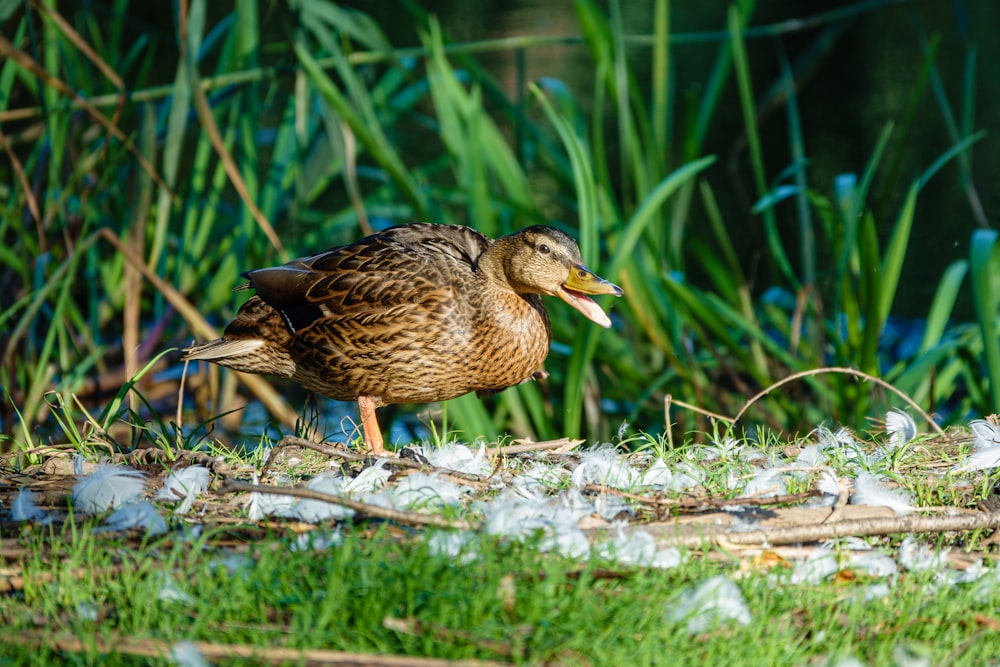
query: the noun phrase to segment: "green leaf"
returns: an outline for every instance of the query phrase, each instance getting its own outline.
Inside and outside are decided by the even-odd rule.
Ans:
[[[1000,413],[1000,344],[996,322],[998,311],[997,295],[992,278],[997,271],[997,263],[995,259],[995,247],[998,234],[997,230],[975,230],[971,242],[971,272],[974,302],[977,318],[982,335],[986,370],[989,380],[989,408],[995,413]]]

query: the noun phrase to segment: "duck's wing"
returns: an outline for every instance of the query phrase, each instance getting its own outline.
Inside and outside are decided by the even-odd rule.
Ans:
[[[423,223],[416,223],[391,227],[376,235],[403,245],[427,256],[444,255],[473,271],[480,256],[493,242],[479,231],[464,226]]]
[[[295,260],[285,265],[251,271],[244,274],[261,299],[281,313],[293,331],[299,330],[322,318],[374,315],[400,305],[434,301],[454,292],[455,285],[471,281],[478,258],[492,242],[487,237],[467,227],[419,223],[394,227],[347,245],[335,248],[314,256]]]

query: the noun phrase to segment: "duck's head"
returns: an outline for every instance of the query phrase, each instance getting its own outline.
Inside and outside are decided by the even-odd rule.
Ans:
[[[588,295],[611,294],[617,296],[623,295],[621,288],[597,276],[584,265],[577,243],[568,235],[554,228],[543,226],[531,226],[512,235],[498,239],[491,250],[500,256],[505,282],[518,293],[530,293],[545,294],[559,297],[592,321],[604,327],[610,327],[611,322],[607,315]]]

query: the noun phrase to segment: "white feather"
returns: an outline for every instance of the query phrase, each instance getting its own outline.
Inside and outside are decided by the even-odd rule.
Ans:
[[[11,502],[11,519],[18,522],[29,521],[43,521],[47,516],[46,512],[35,503],[36,493],[22,486]]]
[[[549,489],[562,487],[571,476],[570,472],[561,466],[535,461],[527,465],[525,469],[515,476],[511,483],[512,488],[523,491],[525,497],[530,497],[535,494],[542,493]]]
[[[890,599],[892,590],[887,582],[880,582],[869,585],[858,591],[854,598],[864,603],[876,600],[881,600],[886,601]]]
[[[739,460],[744,462],[757,464],[760,465],[765,465],[769,457],[767,453],[758,447],[747,444],[742,446],[739,451]]]
[[[253,521],[259,521],[270,515],[285,516],[290,516],[293,508],[299,499],[295,497],[281,494],[251,492],[247,500],[248,517]],[[259,479],[255,473],[252,477],[252,483],[256,485]]]
[[[489,534],[503,535],[520,540],[541,534],[538,548],[543,551],[555,551],[571,558],[585,559],[589,555],[590,547],[587,539],[578,524],[579,518],[594,513],[594,506],[576,490],[572,489],[554,498],[540,496],[524,499],[514,489],[480,505],[484,516],[483,529]]]
[[[204,466],[194,465],[176,471],[172,471],[166,478],[162,487],[154,498],[171,501],[183,500],[176,509],[177,514],[184,514],[188,512],[197,496],[207,492],[210,480],[210,470]]]
[[[439,448],[429,448],[425,451],[425,455],[429,462],[434,466],[477,475],[487,475],[491,472],[492,466],[487,455],[485,445],[481,444],[477,452],[473,452],[468,446],[451,442]]]
[[[470,531],[442,531],[431,532],[426,538],[428,549],[431,554],[444,556],[456,563],[466,565],[475,561],[478,555],[474,540],[475,534]]]
[[[854,490],[850,502],[855,505],[885,506],[890,508],[900,517],[915,511],[913,504],[914,500],[912,494],[903,489],[890,489],[884,486],[876,476],[866,472],[860,472],[854,482]]]
[[[182,640],[171,645],[170,652],[170,661],[178,667],[211,667],[211,665],[194,643],[188,640]]]
[[[889,444],[890,449],[894,449],[907,443],[914,439],[917,434],[917,430],[916,425],[912,417],[907,413],[898,409],[890,409],[886,416],[886,427],[887,431],[890,435]]]
[[[813,433],[816,435],[816,443],[822,449],[836,446],[838,443],[836,436],[831,430],[824,425],[817,426]]]
[[[819,585],[841,569],[836,557],[828,551],[820,551],[796,564],[790,576],[790,581],[795,584]]]
[[[822,541],[821,545],[825,548],[837,550],[845,550],[865,552],[872,551],[872,546],[862,538],[857,536],[846,536],[840,538]]]
[[[361,496],[365,494],[373,493],[384,487],[391,475],[391,471],[386,469],[388,458],[380,458],[375,464],[365,469],[354,478],[350,480],[344,485],[343,490],[346,493],[353,496]]]
[[[639,475],[617,452],[613,447],[602,447],[582,453],[580,462],[572,474],[572,482],[574,486],[580,487],[590,484],[599,484],[621,489],[633,487],[639,480]]]
[[[101,610],[99,605],[92,601],[79,601],[74,606],[74,611],[79,619],[89,622],[95,622],[99,620]]]
[[[785,472],[779,469],[767,469],[761,470],[744,486],[743,495],[750,497],[760,496],[766,497],[788,494],[787,486],[784,480]]]
[[[662,569],[669,569],[677,566],[683,561],[678,549],[671,547],[658,550],[655,538],[647,531],[640,529],[625,533],[622,527],[618,526],[617,534],[613,539],[602,541],[595,547],[596,553],[605,558],[622,564],[643,567],[654,567]]]
[[[983,603],[994,604],[1000,594],[1000,567],[995,562],[993,567],[983,573],[975,582],[971,590],[974,598],[979,602]]]
[[[294,552],[311,552],[324,551],[332,547],[337,546],[343,542],[343,537],[339,525],[334,531],[319,529],[309,531],[298,535],[294,543],[290,544],[290,550]]]
[[[879,578],[884,577],[892,577],[898,574],[899,569],[895,559],[883,553],[872,551],[871,552],[851,553],[850,564],[852,568],[863,571],[870,576]]]
[[[406,509],[419,506],[438,508],[448,505],[458,505],[469,491],[468,487],[463,487],[433,474],[422,473],[418,472],[406,476],[393,486],[385,488],[381,494],[388,500],[390,507]]]
[[[840,490],[840,480],[832,469],[826,468],[820,472],[820,476],[816,486],[817,490],[824,494],[834,496],[839,496]]]
[[[727,532],[747,532],[761,529],[761,521],[759,515],[745,511],[745,507],[741,506],[724,506],[722,509],[730,514],[731,517]]]
[[[104,521],[104,525],[95,529],[96,532],[117,531],[124,531],[134,529],[141,529],[151,536],[163,534],[167,531],[167,525],[155,506],[147,500],[134,502],[124,505],[110,514]]]
[[[889,447],[893,449],[907,443],[917,437],[917,426],[910,415],[900,410],[894,408],[885,415],[885,429],[889,434]]]
[[[978,470],[991,469],[1000,467],[1000,445],[975,450],[960,464],[954,467],[954,472],[970,472]]]
[[[558,522],[553,524],[546,530],[538,548],[544,552],[553,551],[571,559],[584,560],[588,558],[590,551],[590,545],[586,536],[578,526],[562,522]]]
[[[793,465],[799,467],[816,467],[826,465],[828,458],[824,451],[826,447],[818,443],[804,446],[800,451]]]
[[[193,465],[170,473],[164,480],[163,486],[157,494],[155,499],[174,500],[183,498],[191,493],[198,494],[207,492],[210,479],[210,472],[208,468],[198,465]]]
[[[909,571],[922,571],[939,572],[944,570],[948,563],[948,555],[949,549],[932,549],[916,541],[914,537],[908,535],[899,546],[898,556],[900,564]]]
[[[522,538],[542,529],[548,524],[545,505],[547,500],[540,497],[525,498],[519,493],[512,492],[499,495],[494,499],[480,504],[484,516],[483,529],[488,534]]]
[[[193,603],[193,599],[189,594],[182,590],[168,574],[163,574],[159,579],[160,587],[157,592],[157,599],[164,602],[170,602],[188,605]]]
[[[932,667],[933,663],[929,650],[920,644],[901,641],[893,645],[892,655],[894,667]]]
[[[989,571],[984,567],[982,559],[979,559],[964,569],[956,572],[953,578],[953,583],[969,584],[977,581],[986,576]]]
[[[306,499],[298,499],[287,516],[309,523],[317,523],[332,519],[339,520],[354,517],[355,511],[338,504],[320,500]],[[345,479],[338,473],[327,472],[318,475],[308,482],[306,488],[321,493],[338,496],[344,495]]]
[[[841,446],[846,445],[852,446],[858,444],[857,440],[854,436],[850,429],[841,426],[833,435],[836,444]]]
[[[974,451],[960,464],[955,466],[954,472],[970,472],[978,470],[1000,468],[1000,427],[986,420],[978,419],[970,422],[969,427],[973,434],[973,441]]]
[[[975,419],[968,424],[973,434],[973,440],[975,449],[986,449],[1000,446],[1000,427],[992,423],[982,419]]]
[[[145,477],[138,471],[105,463],[101,463],[95,471],[79,480],[72,489],[72,498],[74,509],[87,514],[98,513],[111,508],[116,508],[141,499],[145,491]]]
[[[614,520],[623,513],[634,517],[634,511],[621,496],[601,494],[595,497],[593,504],[595,510],[600,517],[608,521]]]
[[[658,459],[642,473],[639,483],[640,487],[652,487],[675,492],[682,491],[697,485],[704,479],[704,472],[687,462],[680,462],[671,469],[662,458]]]
[[[719,575],[709,579],[698,586],[685,589],[679,597],[676,606],[668,607],[667,620],[674,623],[684,622],[688,633],[692,635],[701,633],[712,628],[721,623],[731,620],[746,626],[753,620],[741,591],[727,576]]]

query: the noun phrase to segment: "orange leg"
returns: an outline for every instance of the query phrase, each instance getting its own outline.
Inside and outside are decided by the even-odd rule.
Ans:
[[[376,412],[376,401],[370,396],[362,395],[358,397],[358,403],[360,412],[364,443],[371,453],[378,455],[384,454],[385,452],[382,434],[377,421]]]

